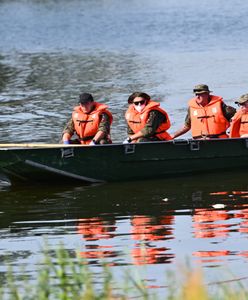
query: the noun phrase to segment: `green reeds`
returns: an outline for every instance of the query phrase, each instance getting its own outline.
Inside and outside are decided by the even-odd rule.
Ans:
[[[103,262],[100,275],[96,281],[96,276],[85,260],[78,254],[65,250],[62,245],[56,251],[44,250],[44,258],[37,272],[37,279],[35,280],[31,277],[16,275],[11,267],[8,267],[8,271],[0,289],[0,299],[21,300],[67,300],[71,299],[76,300],[90,300],[97,299],[105,300],[149,299],[188,300],[214,300],[218,299],[223,300],[235,299],[242,300],[248,299],[248,292],[245,286],[239,281],[230,280],[236,285],[225,284],[211,285],[207,286],[204,282],[203,275],[201,270],[191,270],[188,266],[184,272],[185,277],[181,283],[174,273],[167,274],[166,279],[167,286],[164,293],[160,291],[156,294],[155,290],[151,289],[145,285],[146,281],[142,279],[140,274],[135,277],[131,269],[126,270],[123,277],[123,282],[116,282],[111,269],[108,264]],[[138,268],[133,271],[137,273]]]

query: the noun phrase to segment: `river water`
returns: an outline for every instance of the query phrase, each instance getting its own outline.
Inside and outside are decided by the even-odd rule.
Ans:
[[[223,96],[227,104],[233,105],[236,98],[248,91],[247,80],[248,43],[247,39],[248,23],[247,18],[248,2],[239,0],[228,1],[194,0],[163,1],[159,0],[41,0],[1,0],[0,5],[0,129],[0,142],[58,142],[65,123],[68,119],[81,91],[92,93],[97,100],[107,104],[114,115],[112,138],[114,142],[121,142],[126,136],[124,113],[127,108],[127,97],[134,91],[144,91],[160,102],[169,115],[172,123],[171,133],[183,124],[187,101],[191,98],[193,85],[205,82],[215,94]],[[28,186],[9,186],[2,182],[0,190],[0,208],[1,228],[0,259],[10,259],[17,273],[19,267],[24,266],[29,274],[35,275],[45,237],[54,249],[61,241],[70,250],[79,250],[94,268],[98,267],[103,257],[112,264],[114,271],[120,274],[126,265],[148,266],[147,281],[154,286],[162,286],[165,272],[172,269],[178,272],[178,267],[186,258],[203,267],[207,283],[248,276],[245,266],[247,262],[248,212],[247,204],[248,190],[247,175],[243,173],[233,174],[224,174],[151,181],[87,186],[70,185]],[[0,271],[3,276],[7,267],[1,266]]]

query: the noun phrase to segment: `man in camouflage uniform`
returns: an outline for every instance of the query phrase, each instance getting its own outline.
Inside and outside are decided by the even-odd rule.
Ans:
[[[200,84],[195,86],[193,90],[195,97],[189,101],[189,105],[187,113],[185,120],[184,126],[175,132],[172,136],[173,139],[182,135],[189,131],[191,128],[193,139],[215,138],[227,138],[226,128],[230,126],[230,120],[234,115],[236,111],[232,106],[227,106],[223,101],[222,97],[210,95],[211,92],[206,84]]]
[[[77,135],[76,143],[84,144],[88,145],[105,144],[111,143],[110,134],[110,127],[113,119],[111,113],[107,110],[107,106],[94,101],[93,96],[87,93],[83,93],[79,95],[79,106],[76,106],[72,114],[72,117],[66,125],[63,131],[63,135],[62,139],[64,144],[75,143],[75,141],[71,141],[72,136],[75,134]]]

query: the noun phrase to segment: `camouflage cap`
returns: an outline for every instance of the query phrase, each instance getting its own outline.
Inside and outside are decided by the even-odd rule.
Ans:
[[[196,95],[204,93],[210,93],[213,91],[210,91],[208,86],[204,84],[199,84],[195,86],[193,90],[193,91]]]
[[[238,104],[242,104],[246,102],[247,100],[248,102],[248,94],[245,94],[241,96],[240,97],[235,103]]]

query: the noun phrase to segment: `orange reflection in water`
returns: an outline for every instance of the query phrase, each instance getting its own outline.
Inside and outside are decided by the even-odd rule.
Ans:
[[[195,209],[193,217],[193,221],[194,235],[197,238],[208,238],[227,237],[231,232],[235,232],[248,233],[248,204],[242,204],[238,202],[238,207],[239,209],[237,213],[231,213],[226,210],[202,209]],[[223,250],[199,251],[194,251],[193,256],[200,258],[205,262],[218,262],[222,260],[224,256],[232,255],[236,254],[244,257],[248,257],[248,251],[234,252],[225,249]],[[225,196],[225,198],[221,199],[221,203],[225,203],[225,200],[232,200],[232,205],[236,208],[236,200],[242,199],[246,199],[248,196],[248,191],[233,191],[229,192],[225,191],[217,192],[210,193],[210,195],[217,196]],[[225,222],[232,218],[233,218],[233,224]],[[244,209],[240,209],[241,206]],[[227,198],[226,196],[230,196]]]
[[[174,216],[170,215],[168,216],[153,217],[147,216],[134,216],[131,220],[132,229],[131,230],[132,238],[135,240],[148,241],[152,241],[165,239],[169,239],[173,238],[173,234],[171,225],[174,221]]]
[[[115,225],[115,220],[104,219],[101,217],[95,217],[91,218],[78,219],[79,222],[77,226],[77,232],[82,235],[82,239],[88,242],[92,242],[102,240],[108,239],[112,239],[115,235],[116,226]],[[111,257],[115,257],[118,255],[117,251],[114,251],[113,246],[103,245],[105,246],[95,245],[85,245],[86,251],[81,251],[80,254],[83,257],[89,259],[102,259]]]
[[[222,260],[221,257],[230,255],[231,252],[227,250],[219,250],[215,251],[197,251],[192,253],[193,256],[203,259],[201,261],[202,263],[204,258],[204,263],[216,263],[221,261]],[[209,259],[206,259],[207,258]]]
[[[218,192],[212,192],[208,194],[211,195],[248,195],[248,191],[230,191],[232,192],[228,191],[220,191]]]
[[[239,225],[238,231],[244,233],[248,233],[248,209],[246,208],[248,205],[248,204],[243,203],[242,205],[240,204],[243,208],[237,213],[233,215],[234,218],[238,218],[242,219]],[[209,194],[212,195],[228,195],[232,200],[235,205],[235,200],[242,199],[240,200],[245,199],[245,201],[248,197],[248,191],[243,191],[245,190],[239,191],[241,190],[236,190],[227,192],[229,191],[215,192]]]
[[[114,236],[113,232],[116,230],[115,221],[111,220],[104,220],[103,218],[97,217],[92,218],[78,219],[79,222],[77,226],[77,233],[82,234],[84,239],[88,241],[93,241],[102,239],[106,239],[113,238]]]
[[[142,216],[134,216],[131,220],[131,226],[132,224],[131,233],[132,239],[136,240],[137,242],[131,252],[133,263],[138,265],[160,263],[169,263],[174,256],[174,255],[166,252],[171,249],[164,247],[158,247],[154,244],[150,243],[153,242],[175,238],[173,236],[172,225],[174,221],[174,216],[170,215],[155,217],[140,215]]]
[[[248,251],[241,251],[239,254],[239,255],[244,257],[247,258],[248,258]]]
[[[197,238],[204,238],[223,237],[227,236],[229,229],[230,225],[219,221],[224,221],[230,219],[232,216],[225,210],[200,209],[195,209],[193,217],[193,221],[194,235]]]
[[[193,225],[195,238],[213,238],[226,237],[228,234],[230,225],[223,222],[233,217],[224,210],[200,209],[196,209],[193,218],[194,223]],[[229,255],[231,251],[225,250],[212,250],[208,251],[196,251],[192,253],[193,256],[204,259],[204,263],[216,263],[221,261],[221,257]]]
[[[89,259],[103,259],[113,257],[117,257],[118,253],[115,251],[114,251],[112,246],[101,246],[97,245],[93,247],[91,246],[86,246],[87,251],[81,251],[80,253],[81,257],[83,257]],[[113,266],[113,263],[112,264]]]
[[[236,219],[237,218],[240,218],[241,220],[241,222],[240,222],[238,231],[242,233],[248,233],[248,210],[247,208],[240,211],[240,212],[235,214]]]

